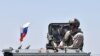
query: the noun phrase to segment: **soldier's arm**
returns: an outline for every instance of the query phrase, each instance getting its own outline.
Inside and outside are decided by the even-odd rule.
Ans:
[[[65,34],[64,38],[60,43],[58,47],[64,47],[64,41],[67,41],[70,35],[71,35],[71,31],[67,31]]]
[[[72,38],[74,38],[73,43],[70,47],[69,45],[69,48],[79,48],[82,43],[83,43],[83,37],[84,37],[82,33],[78,33]]]
[[[70,35],[71,35],[71,31],[67,31],[64,36],[64,41],[67,41],[68,40]]]

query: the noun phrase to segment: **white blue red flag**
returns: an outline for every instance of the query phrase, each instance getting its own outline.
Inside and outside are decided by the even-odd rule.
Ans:
[[[21,28],[20,40],[21,43],[26,36],[28,29],[28,28],[30,24],[31,23],[28,23],[24,24]]]

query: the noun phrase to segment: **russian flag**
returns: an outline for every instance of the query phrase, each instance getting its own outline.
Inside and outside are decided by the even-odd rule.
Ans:
[[[24,24],[21,28],[20,40],[20,42],[22,42],[26,35],[28,30],[28,28],[30,24],[31,23],[28,23]]]

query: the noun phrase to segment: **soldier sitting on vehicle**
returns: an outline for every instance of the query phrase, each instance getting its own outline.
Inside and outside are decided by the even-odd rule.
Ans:
[[[83,48],[83,42],[84,38],[83,33],[79,27],[80,25],[80,23],[78,19],[74,18],[75,19],[69,20],[70,28],[70,30],[66,32],[64,38],[63,39],[60,43],[58,47],[60,48],[64,48],[62,47],[67,46],[67,48],[74,49],[78,49],[82,50]]]

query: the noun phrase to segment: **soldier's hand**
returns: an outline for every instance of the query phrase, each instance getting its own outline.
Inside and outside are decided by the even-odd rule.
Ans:
[[[58,47],[59,48],[63,48],[64,46],[64,45],[63,41],[61,41]]]

